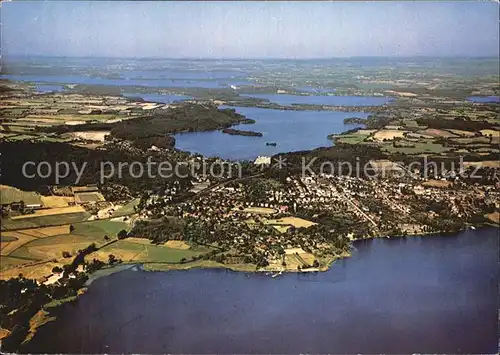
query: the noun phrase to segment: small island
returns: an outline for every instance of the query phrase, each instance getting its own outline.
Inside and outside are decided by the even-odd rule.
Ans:
[[[233,135],[250,136],[261,137],[264,135],[260,132],[256,132],[252,131],[241,130],[229,128],[226,128],[222,130],[222,132],[228,134]]]

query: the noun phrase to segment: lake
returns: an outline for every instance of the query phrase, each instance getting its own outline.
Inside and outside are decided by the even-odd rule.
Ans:
[[[301,95],[279,94],[243,94],[241,96],[265,99],[277,104],[284,106],[290,106],[293,104],[327,105],[336,106],[375,106],[387,104],[391,99],[387,97],[350,96],[337,96],[315,95]]]
[[[64,87],[61,85],[41,84],[34,85],[37,92],[42,93],[60,92],[64,91]]]
[[[344,125],[343,120],[349,117],[367,117],[369,113],[355,112],[301,111],[290,111],[249,107],[236,107],[236,111],[257,122],[253,124],[245,124],[232,126],[237,129],[255,131],[263,133],[263,137],[253,137],[224,134],[220,131],[198,132],[175,134],[176,143],[175,148],[201,154],[205,156],[217,156],[227,159],[235,160],[252,159],[262,155],[269,156],[282,152],[306,150],[332,145],[332,141],[327,139],[327,134],[338,133],[360,126],[352,124]],[[266,142],[276,142],[276,146],[266,146]]]
[[[64,305],[57,310],[57,320],[42,327],[23,351],[35,353],[392,353],[497,353],[498,265],[499,238],[495,227],[448,235],[368,240],[356,242],[352,257],[337,261],[328,272],[305,274],[286,274],[276,278],[259,274],[206,269],[164,272],[148,272],[130,269],[95,280],[77,303]]]
[[[500,103],[500,96],[472,96],[467,98],[468,101],[480,103]]]

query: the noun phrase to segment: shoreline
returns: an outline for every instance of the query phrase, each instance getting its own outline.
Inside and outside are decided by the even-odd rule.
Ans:
[[[487,223],[480,225],[471,225],[461,230],[445,232],[446,231],[439,232],[417,233],[404,235],[384,236],[376,236],[365,238],[351,239],[351,249],[339,255],[331,256],[324,259],[327,262],[317,268],[310,268],[301,270],[291,269],[284,269],[280,267],[272,268],[268,267],[260,269],[256,269],[256,265],[252,264],[225,264],[210,260],[197,260],[192,262],[180,263],[157,262],[153,263],[131,263],[123,262],[122,264],[102,269],[90,275],[88,280],[85,286],[90,286],[92,282],[100,278],[108,276],[121,271],[131,269],[135,267],[142,271],[153,272],[164,272],[182,270],[205,269],[225,269],[237,272],[258,273],[298,273],[325,272],[330,270],[335,262],[352,256],[352,251],[355,247],[353,243],[360,241],[380,239],[397,239],[409,237],[444,237],[467,231],[470,231],[487,228],[497,228],[500,226],[492,224]]]
[[[42,307],[40,311],[35,314],[30,321],[30,330],[23,344],[27,343],[35,336],[38,329],[48,323],[57,320],[57,310],[62,306],[69,303],[78,302],[80,296],[88,292],[90,287],[93,282],[101,278],[106,277],[125,270],[137,269],[133,271],[156,272],[162,272],[199,269],[211,270],[224,269],[236,272],[243,272],[249,274],[263,274],[266,276],[275,276],[287,273],[288,274],[294,273],[298,274],[305,273],[328,272],[333,266],[336,261],[348,258],[352,256],[351,251],[356,248],[351,243],[351,250],[340,255],[331,256],[327,259],[327,263],[317,268],[312,268],[300,271],[296,270],[269,269],[271,268],[256,270],[254,264],[223,264],[210,260],[199,260],[189,263],[180,264],[156,263],[123,263],[118,265],[105,267],[90,274],[88,280],[75,296],[60,300],[50,302]],[[395,239],[409,237],[441,237],[460,233],[465,231],[489,228],[498,228],[498,225],[484,224],[473,229],[468,228],[450,232],[438,232],[414,234],[409,234],[405,236],[394,236],[388,237],[378,236],[367,238],[352,240],[352,243],[365,240],[384,239]]]

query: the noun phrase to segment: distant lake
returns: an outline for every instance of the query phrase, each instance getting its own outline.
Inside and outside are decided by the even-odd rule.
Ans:
[[[169,104],[175,101],[181,101],[188,100],[192,99],[192,97],[183,95],[165,94],[153,94],[133,93],[127,93],[122,96],[129,97],[141,98],[147,101],[156,102]]]
[[[499,239],[496,227],[448,235],[369,240],[356,242],[352,257],[337,261],[328,272],[309,274],[287,274],[274,278],[260,274],[205,269],[163,272],[148,272],[130,269],[94,281],[76,304],[67,304],[56,310],[57,320],[42,327],[23,351],[33,353],[338,353],[407,353],[496,353],[498,349],[497,327],[498,289],[498,257]]]
[[[254,159],[261,155],[271,156],[280,152],[307,150],[332,145],[332,141],[327,139],[327,134],[338,133],[361,126],[352,124],[346,125],[342,121],[348,117],[367,117],[368,113],[313,111],[289,111],[248,107],[236,107],[236,111],[257,122],[253,124],[245,124],[232,126],[237,129],[255,131],[263,133],[263,137],[253,137],[224,134],[220,131],[198,132],[176,134],[176,148],[208,156],[217,156],[231,160]],[[266,146],[266,142],[276,142],[276,146]]]
[[[500,103],[500,96],[472,96],[467,98],[468,101],[480,103]]]
[[[329,105],[336,106],[374,106],[383,105],[389,102],[392,99],[385,97],[348,96],[336,96],[314,95],[300,95],[278,94],[242,94],[241,96],[265,99],[283,106],[289,106],[293,104]]]
[[[88,74],[89,75],[35,75],[11,74],[1,75],[0,78],[16,81],[32,82],[50,84],[73,84],[119,86],[138,86],[156,88],[166,87],[183,88],[192,88],[196,87],[205,88],[223,88],[232,85],[238,86],[245,85],[253,85],[250,81],[238,78],[219,78],[216,76],[212,79],[206,78],[207,74],[201,71],[197,79],[195,74],[190,74],[188,79],[180,79],[168,78],[164,75],[153,72],[147,77],[140,76],[138,77],[130,77],[122,76],[115,78],[111,77],[101,77]]]
[[[64,91],[65,90],[63,86],[61,85],[40,84],[39,84],[35,84],[36,91],[40,93],[60,92]]]

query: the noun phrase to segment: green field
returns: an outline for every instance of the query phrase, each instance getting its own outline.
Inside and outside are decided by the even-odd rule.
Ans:
[[[414,147],[395,147],[391,144],[382,145],[381,149],[386,151],[392,154],[395,153],[400,153],[410,155],[416,155],[420,154],[433,153],[438,154],[444,152],[448,150],[447,148],[440,144],[429,142],[410,142]]]
[[[34,192],[30,192],[21,190],[13,187],[3,185],[0,189],[0,200],[2,204],[9,204],[13,202],[17,202],[24,201],[25,204],[41,204],[41,196]]]
[[[17,135],[24,133],[29,133],[33,132],[33,127],[23,126],[11,124],[7,126],[9,130],[8,132],[6,131],[3,133],[8,133],[12,134]]]
[[[23,229],[35,228],[45,226],[52,226],[82,222],[89,218],[90,214],[87,212],[77,212],[73,213],[69,213],[63,214],[42,216],[18,219],[12,220],[14,219],[6,218],[2,219],[2,230]]]
[[[22,134],[21,135],[17,135],[12,137],[7,138],[7,140],[12,141],[17,141],[26,140],[37,139],[37,137],[32,135]]]
[[[121,240],[99,250],[98,254],[104,256],[111,254],[121,258],[125,262],[136,262],[145,263],[143,262],[156,263],[160,262],[169,263],[176,263],[180,262],[182,258],[189,260],[191,257],[200,255],[209,251],[209,248],[197,247],[186,250],[175,249],[160,245],[151,245],[132,242],[125,240]]]
[[[104,240],[104,235],[108,235],[111,239],[115,238],[117,233],[121,230],[127,228],[126,224],[122,222],[117,222],[104,220],[102,221],[97,221],[75,224],[74,229],[70,234],[64,234],[37,239],[29,242],[16,249],[10,256],[38,260],[44,260],[52,258],[61,258],[63,251],[67,251],[74,255],[80,249],[82,249],[93,243],[98,246],[108,242]]]
[[[14,237],[1,235],[0,237],[0,241],[4,243],[6,243],[18,240],[19,239]]]
[[[127,229],[128,225],[124,222],[105,220],[97,220],[99,221],[94,221],[75,224],[72,234],[84,235],[87,236],[99,237],[102,239],[107,234],[110,238],[114,238],[122,229]]]
[[[31,262],[31,260],[21,259],[8,256],[2,256],[0,262],[0,270],[2,270],[12,268],[20,265],[25,264],[28,262]]]
[[[113,114],[82,114],[80,115],[75,115],[74,119],[75,118],[77,120],[92,120],[105,121],[113,119],[119,118],[117,115]]]
[[[21,108],[15,108],[3,109],[0,111],[2,114],[9,115],[17,115],[22,114],[28,111],[29,111],[30,108],[29,107],[23,108],[19,107]]]
[[[404,126],[408,128],[419,128],[423,129],[426,127],[419,126],[417,122],[414,120],[404,120],[403,123]]]
[[[358,144],[363,142],[367,137],[367,135],[354,133],[355,134],[350,134],[340,135],[335,137],[335,142],[342,144]]]
[[[113,212],[112,217],[119,217],[132,214],[135,213],[134,207],[138,205],[140,200],[141,199],[134,199],[121,207],[117,209]]]
[[[71,139],[54,137],[41,136],[40,135],[38,139],[37,137],[37,142],[64,142],[71,141]]]
[[[104,242],[104,239],[95,237],[71,234],[61,235],[37,239],[27,243],[20,247],[10,254],[10,256],[36,260],[43,260],[61,258],[63,251],[67,251],[74,255],[79,249],[83,249],[93,243],[99,244]]]

